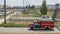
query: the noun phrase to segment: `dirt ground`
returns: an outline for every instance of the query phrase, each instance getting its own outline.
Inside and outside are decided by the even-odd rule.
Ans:
[[[60,33],[55,33],[57,32],[53,33],[0,33],[1,34],[60,34]]]
[[[34,22],[33,20],[29,20],[25,21],[24,20],[22,21],[10,21],[6,23],[14,23],[19,24],[23,24],[27,25]]]

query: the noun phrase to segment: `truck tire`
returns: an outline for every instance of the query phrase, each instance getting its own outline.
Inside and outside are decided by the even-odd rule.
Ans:
[[[34,27],[30,27],[31,30],[34,30]]]
[[[47,30],[50,30],[50,28],[48,27],[44,28]]]

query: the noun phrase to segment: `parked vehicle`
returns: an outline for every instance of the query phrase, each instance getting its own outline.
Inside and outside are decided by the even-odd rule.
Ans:
[[[54,27],[54,23],[51,17],[47,16],[42,16],[40,20],[36,20],[33,24],[29,24],[30,29],[33,29],[31,30],[36,29],[53,29]]]

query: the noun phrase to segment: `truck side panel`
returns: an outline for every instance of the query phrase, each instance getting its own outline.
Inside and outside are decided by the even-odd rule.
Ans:
[[[49,22],[41,21],[38,23],[40,24],[42,29],[45,29],[47,27],[51,29],[55,28],[54,27],[54,22],[48,21]]]

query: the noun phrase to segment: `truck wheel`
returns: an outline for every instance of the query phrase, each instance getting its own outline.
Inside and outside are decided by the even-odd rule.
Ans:
[[[35,27],[30,27],[31,30],[35,29],[33,28]]]
[[[46,30],[50,30],[50,28],[48,27],[46,27]]]

